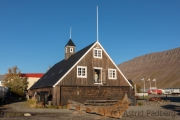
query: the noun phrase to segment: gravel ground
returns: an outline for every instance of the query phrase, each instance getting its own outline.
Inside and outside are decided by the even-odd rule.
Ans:
[[[83,113],[79,113],[76,111],[65,109],[56,109],[38,108],[40,109],[34,108],[30,108],[26,107],[25,102],[15,102],[17,103],[7,104],[9,105],[0,106],[0,113],[4,113],[3,117],[0,115],[0,119],[3,120],[25,120],[23,119],[30,120],[60,120],[58,119],[65,120],[96,120],[100,119],[105,120],[117,120],[117,119],[106,117],[101,116],[94,114]],[[180,118],[180,97],[178,96],[172,96],[167,98],[162,96],[160,96],[164,99],[168,99],[172,101],[170,102],[149,102],[141,100],[140,102],[144,105],[140,106],[130,106],[124,114],[122,119],[120,120],[153,120],[179,120]],[[24,113],[29,113],[33,116],[25,117],[23,116]]]

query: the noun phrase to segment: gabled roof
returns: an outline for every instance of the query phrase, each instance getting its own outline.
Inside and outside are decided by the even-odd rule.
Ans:
[[[72,40],[73,39],[69,39],[69,40],[65,47],[68,46],[75,46],[75,45]]]
[[[57,84],[60,79],[68,73],[68,72],[77,62],[95,43],[95,42],[77,52],[69,57],[67,60],[63,59],[63,60],[57,63],[44,74],[30,89],[33,89],[45,87],[52,87],[56,84]]]
[[[109,58],[114,65],[115,65],[117,69],[123,77],[128,84],[133,88],[129,81],[126,78],[117,66],[110,57],[105,50],[97,40],[96,42],[95,42],[84,48],[72,55],[66,60],[64,59],[61,61],[57,63],[44,74],[30,89],[33,89],[45,87],[55,87],[66,75],[67,74],[72,70],[70,69],[73,69],[76,64],[90,51],[93,46],[97,44],[102,48],[105,53]]]

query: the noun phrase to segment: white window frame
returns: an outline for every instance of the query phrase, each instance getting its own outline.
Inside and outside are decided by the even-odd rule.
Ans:
[[[93,50],[93,54],[94,58],[102,58],[102,49],[100,49],[94,48]],[[96,52],[97,52],[97,53],[96,54]],[[99,57],[99,55],[100,55],[100,56]]]
[[[77,66],[77,78],[87,78],[87,67],[85,66]],[[79,73],[80,70],[80,75]],[[84,73],[83,71],[84,69]],[[85,74],[82,74],[83,73]]]
[[[70,52],[73,52],[73,48],[70,48]]]
[[[108,79],[117,79],[117,70],[115,69],[108,69]],[[113,74],[114,72],[114,76]]]

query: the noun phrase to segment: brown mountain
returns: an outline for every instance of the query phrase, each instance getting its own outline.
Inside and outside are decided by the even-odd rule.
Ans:
[[[140,79],[144,78],[145,80],[146,89],[150,87],[150,82],[146,81],[150,78],[151,82],[151,87],[155,87],[155,82],[151,80],[155,79],[156,77],[156,81],[157,88],[167,88],[174,87],[172,88],[179,87],[180,87],[180,47],[178,48],[161,52],[158,52],[144,55],[133,59],[118,65],[118,66],[123,73],[127,78],[128,79],[132,80],[134,83],[139,84],[143,89],[144,82]]]

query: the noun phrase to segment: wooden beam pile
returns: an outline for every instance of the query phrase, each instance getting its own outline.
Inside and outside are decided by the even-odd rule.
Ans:
[[[121,118],[122,118],[123,114],[124,113],[127,108],[128,110],[129,103],[128,99],[127,94],[125,94],[122,100],[119,101],[115,104],[111,106],[89,106],[89,105],[87,106],[83,105],[83,104],[72,101],[69,101],[68,108],[70,109],[74,109],[80,112],[84,111],[88,113],[93,113],[101,115],[106,117]]]
[[[151,97],[153,98],[149,98],[149,101],[159,102],[162,101],[160,97]]]

